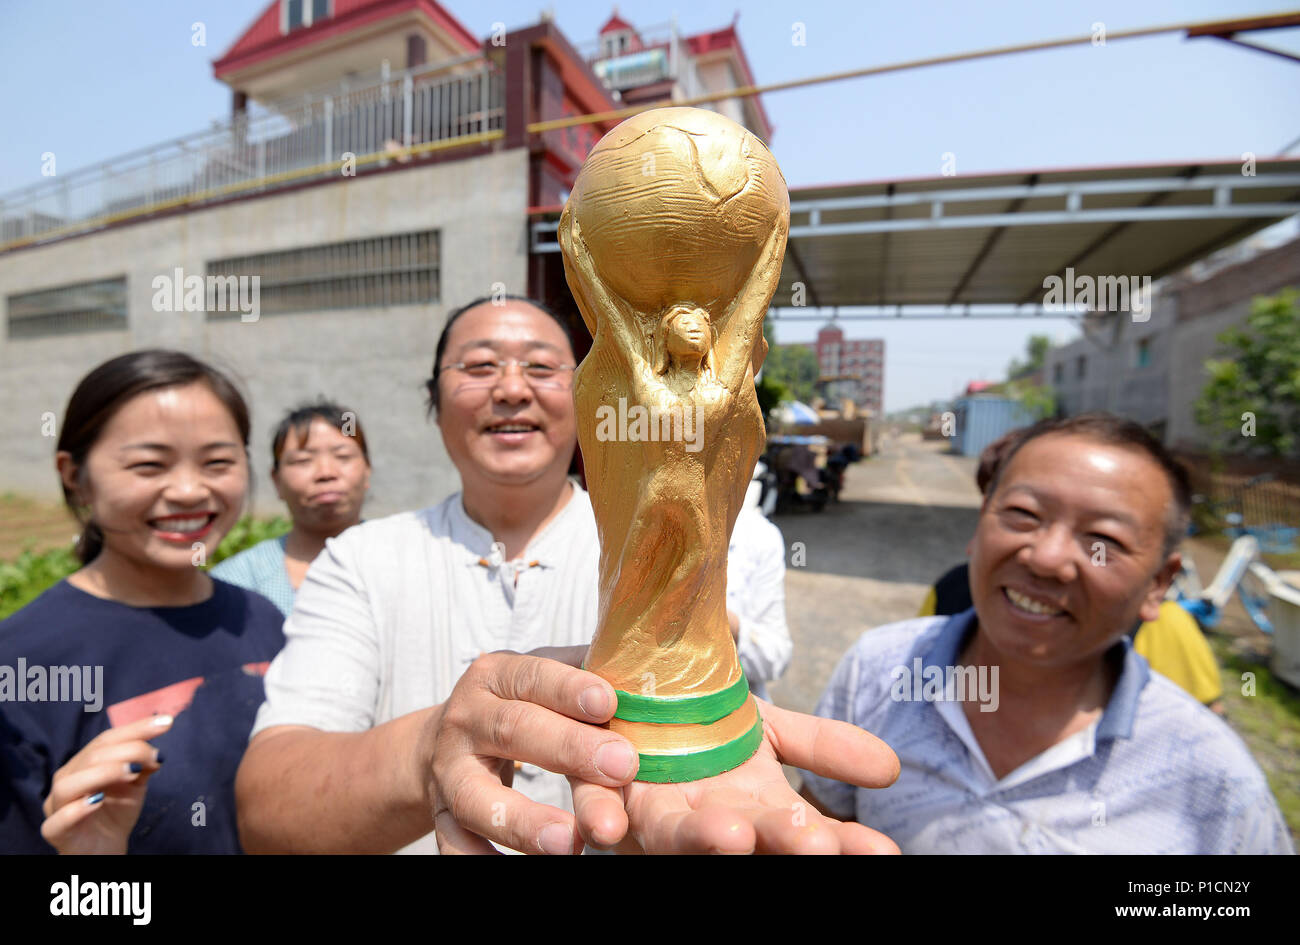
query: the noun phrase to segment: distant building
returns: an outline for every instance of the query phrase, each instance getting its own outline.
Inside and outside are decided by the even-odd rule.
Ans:
[[[1048,352],[1044,368],[1044,380],[1056,394],[1058,413],[1068,416],[1091,410],[1106,410],[1143,423],[1169,447],[1197,451],[1209,444],[1194,416],[1194,405],[1208,379],[1204,363],[1220,354],[1217,336],[1227,329],[1244,325],[1255,296],[1271,295],[1287,287],[1300,287],[1300,238],[1247,257],[1240,248],[1230,248],[1227,265],[1203,263],[1154,284],[1144,321],[1135,321],[1129,312],[1091,317],[1085,325],[1085,337]]]
[[[812,349],[817,357],[819,368],[819,390],[829,405],[834,406],[846,399],[865,409],[871,410],[875,416],[883,416],[884,341],[879,339],[845,340],[843,331],[832,322],[820,329],[815,342],[796,345]]]
[[[686,36],[678,34],[675,22],[643,32],[618,15],[617,7],[601,29],[595,46],[583,47],[593,71],[617,99],[629,105],[666,100],[679,101],[756,84],[734,23],[724,28]],[[770,142],[773,129],[758,95],[703,104],[752,130],[764,142]]]

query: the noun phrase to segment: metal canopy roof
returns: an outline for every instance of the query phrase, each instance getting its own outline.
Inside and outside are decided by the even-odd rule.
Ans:
[[[1050,275],[1126,276],[1159,278],[1300,211],[1300,160],[1260,160],[1249,177],[1239,162],[1126,166],[945,177],[797,188],[791,191],[791,230],[780,284],[772,303],[782,317],[798,316],[796,283],[803,283],[801,304],[812,307],[899,306],[947,306],[949,315],[977,315],[964,306],[1001,306],[1000,315],[1043,315],[1044,280]],[[532,252],[559,252],[553,218],[532,224]]]
[[[803,188],[791,191],[791,231],[781,282],[773,304],[789,315],[796,282],[805,283],[803,303],[809,306],[1030,305],[1038,315],[1046,278],[1072,268],[1075,275],[1161,277],[1300,210],[1300,160],[1257,161],[1254,176],[1244,176],[1241,162],[1092,168],[922,179]]]

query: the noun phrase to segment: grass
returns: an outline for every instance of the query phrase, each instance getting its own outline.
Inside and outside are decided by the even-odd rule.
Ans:
[[[1264,772],[1294,839],[1300,846],[1300,695],[1271,672],[1262,654],[1241,646],[1239,636],[1211,632],[1206,636],[1220,664],[1226,720],[1247,745]],[[1252,696],[1248,687],[1248,673],[1253,675],[1254,690]]]

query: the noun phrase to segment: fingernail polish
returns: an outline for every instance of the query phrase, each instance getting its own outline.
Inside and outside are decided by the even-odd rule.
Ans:
[[[573,835],[571,829],[562,824],[554,823],[546,826],[539,835],[539,846],[544,853],[551,855],[566,855],[571,853],[573,848]]]
[[[172,715],[161,715],[153,718],[153,723],[155,726],[162,727],[170,725],[174,720]]]
[[[164,760],[164,753],[160,750],[156,753],[155,762],[157,764],[162,764]]]
[[[97,793],[89,797],[86,802],[88,806],[92,806],[103,800],[104,796],[103,792],[97,792]]]
[[[130,762],[127,767],[130,773],[139,773],[143,767],[140,763],[136,762]]]
[[[599,748],[594,759],[597,769],[611,779],[618,781],[625,781],[633,776],[638,767],[636,755],[626,743],[620,742],[608,742]]]

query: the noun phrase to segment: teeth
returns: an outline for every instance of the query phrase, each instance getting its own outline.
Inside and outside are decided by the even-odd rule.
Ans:
[[[200,530],[208,521],[208,516],[198,518],[188,519],[176,519],[155,523],[158,530],[183,533]]]
[[[536,428],[530,425],[514,424],[512,425],[503,425],[491,428],[493,432],[529,432]]]
[[[1015,606],[1031,613],[1045,615],[1053,615],[1059,613],[1057,609],[1037,601],[1010,588],[1006,588],[1006,593]]]

